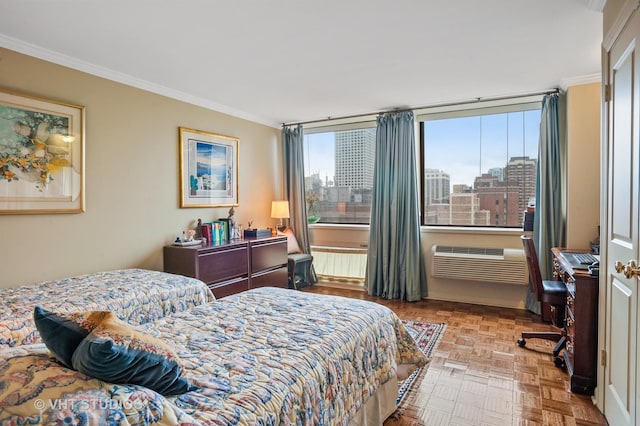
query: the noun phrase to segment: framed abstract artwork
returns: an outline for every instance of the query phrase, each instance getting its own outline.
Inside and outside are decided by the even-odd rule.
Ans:
[[[85,212],[84,198],[84,107],[27,95],[0,89],[0,214],[76,213]]]
[[[180,175],[180,208],[238,206],[238,156],[239,142],[238,138],[197,130],[179,127]]]

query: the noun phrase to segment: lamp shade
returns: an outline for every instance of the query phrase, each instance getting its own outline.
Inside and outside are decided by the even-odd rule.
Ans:
[[[282,201],[272,201],[271,216],[273,218],[281,219],[290,217],[289,212],[289,205],[288,201],[284,200]]]

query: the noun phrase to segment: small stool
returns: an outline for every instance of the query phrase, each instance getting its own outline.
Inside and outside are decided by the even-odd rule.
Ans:
[[[303,284],[310,285],[311,269],[313,258],[310,254],[301,253],[288,254],[288,269],[289,279],[294,289],[298,290],[298,284]],[[296,273],[299,265],[302,269],[303,267],[302,275]]]

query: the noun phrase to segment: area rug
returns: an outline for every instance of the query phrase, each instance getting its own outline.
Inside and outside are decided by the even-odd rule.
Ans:
[[[431,354],[439,342],[446,328],[446,323],[431,323],[408,320],[401,320],[416,342],[421,351],[428,357],[431,357]],[[412,386],[428,366],[416,370],[405,380],[399,383],[399,391],[396,403],[396,407],[400,408],[405,398],[408,394]]]

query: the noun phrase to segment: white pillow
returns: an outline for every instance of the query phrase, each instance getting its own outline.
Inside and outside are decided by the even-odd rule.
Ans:
[[[302,251],[299,246],[296,238],[293,232],[293,228],[288,227],[283,231],[277,231],[277,235],[282,235],[287,236],[287,242],[288,254],[301,253]]]

